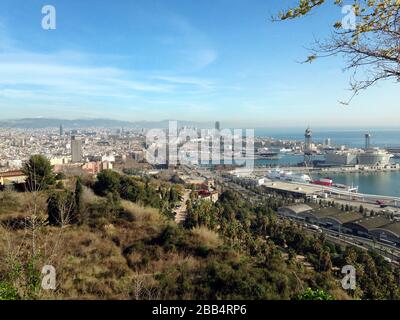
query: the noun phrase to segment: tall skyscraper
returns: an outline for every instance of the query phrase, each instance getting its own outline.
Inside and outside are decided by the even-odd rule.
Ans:
[[[64,129],[62,124],[61,123],[59,131],[60,137],[64,136]]]
[[[220,131],[221,127],[220,126],[220,122],[218,121],[216,122],[215,123],[215,129],[219,131]]]
[[[365,136],[365,150],[369,150],[371,146],[371,135],[370,133],[366,133]]]
[[[330,138],[326,138],[324,143],[326,147],[330,147],[331,145],[331,139]]]
[[[72,135],[71,142],[71,149],[72,163],[77,163],[82,162],[82,141],[79,137],[73,136]]]

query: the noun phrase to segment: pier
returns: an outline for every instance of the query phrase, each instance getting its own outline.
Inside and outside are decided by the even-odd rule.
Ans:
[[[296,195],[311,197],[311,196],[315,196],[323,198],[332,198],[349,202],[354,202],[359,205],[363,205],[367,204],[374,205],[375,209],[377,205],[377,201],[385,201],[385,204],[389,207],[400,208],[400,198],[387,196],[358,193],[344,190],[337,188],[306,183],[291,182],[283,181],[275,181],[269,180],[264,183],[263,186],[271,190],[287,192]]]
[[[260,166],[256,166],[252,169],[244,168],[237,168],[231,173],[254,175],[264,175],[270,170],[275,168],[279,168],[296,173],[303,173],[307,174],[312,173],[322,174],[349,173],[375,172],[383,172],[400,171],[400,164],[396,163],[392,164],[383,166],[366,166],[358,165],[354,166],[332,167],[316,167],[294,166],[276,166],[272,167]]]

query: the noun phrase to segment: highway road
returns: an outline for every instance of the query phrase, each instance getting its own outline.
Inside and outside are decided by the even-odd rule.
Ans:
[[[296,221],[290,219],[309,233],[316,234],[324,234],[328,240],[334,243],[342,245],[350,245],[365,250],[371,250],[375,251],[379,254],[388,259],[395,264],[399,266],[400,260],[400,248],[392,246],[378,242],[374,242],[373,240],[353,235],[345,234],[332,230],[320,227],[322,232],[319,232],[311,228],[309,223],[300,222]],[[287,218],[280,217],[281,220],[286,220]]]

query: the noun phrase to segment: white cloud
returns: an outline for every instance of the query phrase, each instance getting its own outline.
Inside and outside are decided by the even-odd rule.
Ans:
[[[197,68],[202,69],[216,61],[217,57],[217,55],[216,51],[209,49],[204,49],[206,50],[201,50],[197,52],[196,53],[193,57],[194,59],[194,63],[197,64]]]
[[[0,106],[3,115],[15,113],[18,118],[22,109],[25,114],[33,115],[37,112],[58,110],[64,114],[72,113],[77,114],[97,114],[127,111],[130,107],[142,110],[144,115],[166,112],[173,112],[173,106],[177,106],[180,112],[187,110],[188,101],[195,101],[216,92],[217,88],[215,81],[203,78],[198,78],[191,75],[215,62],[218,55],[209,42],[207,36],[187,22],[184,18],[173,15],[165,18],[175,31],[167,42],[180,44],[173,48],[175,64],[164,70],[162,68],[148,72],[129,69],[129,56],[95,54],[78,51],[61,50],[56,52],[42,53],[20,48],[9,35],[4,24],[0,19]],[[166,101],[160,104],[156,101]],[[202,108],[200,103],[198,109]]]
[[[65,53],[58,53],[43,55],[26,52],[19,52],[14,55],[10,54],[0,54],[0,85],[4,88],[0,93],[0,97],[6,97],[16,99],[30,97],[34,99],[40,99],[44,94],[57,95],[61,98],[65,96],[98,97],[120,98],[127,99],[152,93],[165,95],[178,94],[188,90],[187,85],[199,92],[211,90],[211,82],[203,79],[177,77],[173,75],[155,76],[125,70],[121,68],[113,67],[90,66],[84,54],[74,54],[79,57],[79,63],[65,62]]]
[[[207,88],[210,89],[214,87],[214,82],[206,79],[200,79],[191,77],[173,76],[165,76],[159,75],[161,76],[154,76],[153,79],[159,80],[175,84],[186,85],[203,88]]]
[[[177,50],[181,56],[182,54],[184,66],[186,70],[191,69],[194,71],[200,70],[205,68],[216,61],[218,57],[218,53],[214,48],[208,36],[203,32],[190,23],[183,17],[174,13],[170,13],[165,16],[167,21],[175,30],[176,35],[175,40],[172,38],[167,39],[171,43],[178,43],[177,38],[182,46]]]

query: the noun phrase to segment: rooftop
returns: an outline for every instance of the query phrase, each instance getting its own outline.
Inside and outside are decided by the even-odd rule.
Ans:
[[[393,233],[396,237],[400,238],[400,222],[396,222],[377,228],[373,229],[376,230],[384,230],[382,231]]]
[[[11,177],[15,177],[22,176],[25,174],[21,171],[19,170],[16,170],[12,171],[0,172],[0,177],[5,177],[3,178]]]
[[[374,217],[368,218],[355,222],[355,224],[359,225],[369,231],[372,229],[380,228],[389,224],[392,222],[391,220],[385,217],[381,216],[376,216],[378,217]]]
[[[342,212],[327,217],[335,220],[342,224],[351,222],[358,221],[363,218],[363,215],[361,213],[355,212]]]
[[[296,204],[298,205],[286,206],[281,209],[285,209],[290,210],[296,214],[299,214],[307,211],[311,211],[314,209],[309,206],[305,204]]]

